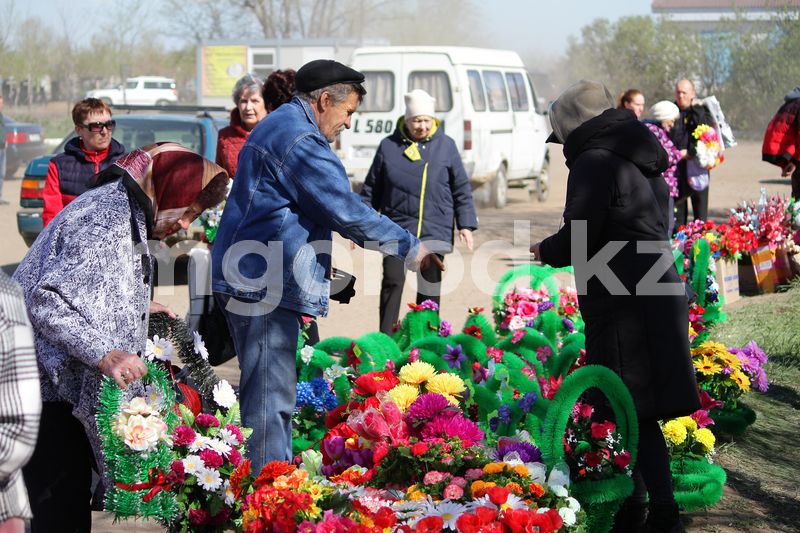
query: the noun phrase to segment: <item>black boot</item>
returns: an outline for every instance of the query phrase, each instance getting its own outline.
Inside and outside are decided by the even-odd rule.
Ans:
[[[657,504],[651,503],[650,505],[645,527],[642,531],[649,533],[687,533],[681,522],[679,510],[677,503],[663,504]]]
[[[615,516],[614,523],[610,533],[638,533],[644,525],[647,517],[648,510],[648,506],[646,502],[633,500],[629,498],[624,502]]]

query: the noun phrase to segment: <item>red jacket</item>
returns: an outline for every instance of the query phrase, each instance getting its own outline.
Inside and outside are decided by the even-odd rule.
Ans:
[[[50,160],[43,193],[44,208],[42,215],[43,226],[47,225],[61,210],[79,195],[88,190],[89,180],[95,174],[105,169],[112,164],[125,153],[125,147],[113,139],[106,150],[99,152],[89,152],[85,150],[80,139],[76,137],[67,142],[64,152]]]
[[[796,165],[800,165],[800,98],[786,101],[777,112],[768,125],[764,137],[762,148],[762,160],[784,168],[792,159]]]
[[[239,153],[244,145],[250,132],[244,129],[242,125],[240,115],[238,109],[234,108],[231,113],[230,125],[220,130],[218,136],[218,140],[216,156],[216,163],[224,168],[228,173],[230,178],[234,178],[237,169]]]

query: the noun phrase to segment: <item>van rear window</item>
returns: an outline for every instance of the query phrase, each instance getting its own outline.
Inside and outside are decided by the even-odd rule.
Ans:
[[[483,75],[486,87],[488,97],[489,107],[490,111],[509,111],[509,105],[504,78],[502,74],[498,71],[483,71]]]
[[[508,85],[512,108],[515,111],[527,111],[529,108],[529,104],[525,86],[525,82],[521,73],[506,73],[506,78]]]
[[[365,77],[364,86],[367,92],[358,110],[365,112],[385,112],[394,110],[394,74],[390,71],[362,71]]]
[[[409,74],[408,86],[408,90],[422,89],[435,98],[435,112],[446,112],[451,110],[453,105],[452,100],[452,93],[449,78],[446,72],[442,71],[414,71]]]
[[[467,73],[468,77],[471,100],[474,111],[486,111],[486,103],[482,80],[478,71],[474,70],[468,70]]]

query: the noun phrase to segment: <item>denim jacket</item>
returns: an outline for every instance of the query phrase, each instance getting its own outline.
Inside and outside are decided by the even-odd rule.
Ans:
[[[420,243],[415,237],[362,202],[357,194],[351,192],[346,171],[320,130],[308,102],[297,97],[271,113],[253,129],[239,156],[237,174],[223,213],[212,252],[212,289],[216,292],[316,316],[327,315],[331,264],[331,229],[362,246],[367,242],[376,242],[383,253],[401,258],[412,257]]]

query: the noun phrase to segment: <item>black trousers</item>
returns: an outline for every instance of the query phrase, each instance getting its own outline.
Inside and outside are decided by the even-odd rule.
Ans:
[[[381,287],[379,315],[380,325],[380,331],[391,336],[393,327],[398,321],[402,295],[406,274],[406,269],[402,260],[386,255],[383,260],[383,275]],[[441,282],[442,273],[435,265],[417,272],[418,291],[416,300],[417,304],[429,299],[434,301],[438,304],[440,302]],[[443,259],[442,255],[437,254],[439,258]]]
[[[93,453],[83,425],[72,414],[72,405],[66,402],[44,402],[37,443],[30,462],[23,468],[23,476],[27,488],[33,515],[30,532],[35,533],[81,533],[91,531],[92,472],[95,467]]]
[[[791,183],[792,197],[796,199],[800,200],[800,165],[794,171],[791,176]]]

